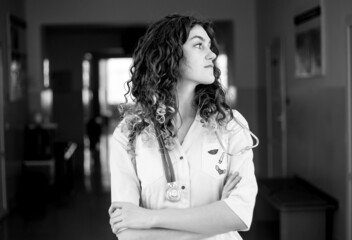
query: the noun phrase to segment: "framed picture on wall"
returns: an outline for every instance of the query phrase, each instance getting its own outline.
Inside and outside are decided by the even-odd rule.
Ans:
[[[8,96],[10,101],[16,101],[22,99],[25,93],[25,89],[26,81],[25,83],[26,73],[26,60],[27,56],[26,49],[26,34],[25,36],[26,25],[25,21],[13,15],[9,14],[8,17],[8,38],[9,60],[9,81],[8,79],[9,92]]]
[[[321,7],[317,6],[299,14],[294,17],[295,31],[295,78],[308,78],[316,76],[322,75],[324,71],[324,66],[322,36],[322,26]]]

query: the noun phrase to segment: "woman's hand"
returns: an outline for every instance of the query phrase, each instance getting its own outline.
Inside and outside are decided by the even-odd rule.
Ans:
[[[233,174],[228,175],[226,180],[225,183],[222,193],[221,200],[226,199],[231,194],[232,190],[234,190],[239,182],[240,182],[241,178],[241,177],[238,172],[234,172]]]
[[[113,202],[109,208],[110,222],[111,227],[113,232],[116,234],[121,230],[125,228],[144,229],[148,229],[152,227],[153,218],[152,215],[152,211],[147,209],[142,208],[131,203],[123,202]]]

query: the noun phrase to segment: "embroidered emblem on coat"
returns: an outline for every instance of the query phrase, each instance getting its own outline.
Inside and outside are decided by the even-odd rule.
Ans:
[[[218,151],[218,149],[214,149],[207,152],[212,155],[216,155]]]
[[[220,175],[221,175],[225,173],[226,173],[226,169],[222,169],[217,165],[216,164],[215,168],[219,174]]]

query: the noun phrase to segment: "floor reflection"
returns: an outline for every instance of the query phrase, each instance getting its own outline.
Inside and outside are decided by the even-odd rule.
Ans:
[[[46,189],[51,197],[42,201],[38,204],[24,203],[24,206],[17,208],[8,215],[4,220],[0,221],[0,240],[75,240],[79,239],[90,240],[102,239],[107,240],[117,239],[111,232],[107,210],[110,205],[110,187],[109,152],[108,150],[110,135],[101,136],[99,147],[92,151],[85,144],[84,157],[84,179],[81,181],[75,181],[72,189],[69,193],[62,195],[50,192],[55,190],[50,189]]]
[[[110,176],[109,159],[110,153],[109,148],[109,144],[111,140],[112,134],[101,136],[100,140],[99,147],[94,149],[89,149],[88,145],[85,145],[84,156],[84,182],[85,188],[88,192],[93,191],[99,191],[106,192],[110,193]],[[85,144],[87,142],[85,139]]]

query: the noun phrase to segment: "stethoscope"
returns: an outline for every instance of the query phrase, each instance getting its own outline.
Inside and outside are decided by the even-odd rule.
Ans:
[[[168,186],[165,194],[165,198],[171,202],[176,202],[180,200],[181,195],[176,180],[174,170],[168,150],[165,148],[165,144],[162,138],[161,133],[159,128],[154,125],[155,127],[156,136],[159,144],[159,146],[161,153],[163,164],[164,171]]]
[[[170,156],[167,149],[166,149],[164,141],[163,141],[160,129],[154,124],[155,131],[162,157],[164,171],[167,182],[167,188],[165,193],[165,197],[168,201],[172,202],[176,202],[180,200],[181,196],[181,192],[177,184],[173,167]],[[254,138],[256,142],[251,146],[247,146],[235,153],[229,153],[225,147],[219,135],[218,131],[215,131],[216,136],[224,152],[221,156],[219,161],[222,161],[224,154],[231,156],[238,156],[243,154],[247,151],[251,150],[259,145],[259,139],[249,130],[250,129],[234,117],[234,120],[246,131],[250,134],[250,136]]]
[[[247,146],[243,148],[237,152],[233,154],[227,152],[226,148],[225,148],[223,143],[219,135],[218,131],[215,131],[216,136],[223,150],[227,155],[232,156],[238,156],[244,154],[245,152],[250,150],[258,146],[259,144],[259,139],[251,132],[247,126],[246,126],[240,121],[235,117],[234,116],[234,120],[235,120],[237,124],[239,124],[241,128],[242,128],[249,133],[251,137],[255,140],[255,144],[254,144],[251,146]]]

